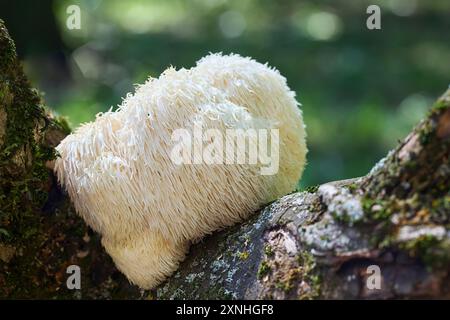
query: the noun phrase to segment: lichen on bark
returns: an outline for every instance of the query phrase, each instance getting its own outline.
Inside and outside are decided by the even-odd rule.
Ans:
[[[230,230],[219,233],[192,248],[188,258],[181,266],[179,271],[157,290],[157,296],[161,298],[197,298],[187,280],[194,273],[203,275],[196,278],[197,286],[206,290],[211,286],[220,289],[207,296],[212,299],[223,297],[215,292],[231,292],[233,298],[248,299],[271,298],[275,299],[356,298],[444,298],[450,296],[450,245],[449,175],[450,89],[437,102],[430,110],[428,115],[403,142],[384,159],[365,177],[330,183],[284,197],[268,207],[252,220]],[[240,238],[249,232],[254,246],[247,250],[247,258],[245,264],[236,259],[225,260],[220,269],[210,269],[228,252],[241,252],[244,241],[228,241]],[[382,284],[380,289],[372,290],[366,285],[370,275],[367,270],[372,264],[381,267]],[[230,273],[241,275],[229,283],[220,280]],[[204,261],[200,268],[194,261]],[[253,230],[258,230],[256,239]]]
[[[437,102],[428,115],[400,145],[392,151],[365,177],[330,183],[286,196],[262,209],[247,221],[209,236],[192,246],[186,259],[172,277],[151,292],[143,291],[129,283],[116,268],[101,246],[99,239],[76,214],[66,194],[60,189],[47,165],[56,156],[54,148],[70,130],[64,118],[54,118],[46,109],[37,91],[31,88],[18,61],[13,43],[0,19],[0,298],[84,298],[179,299],[183,298],[230,299],[404,298],[450,298],[450,194],[449,142],[450,130],[450,91],[446,92]],[[72,264],[80,265],[82,272],[81,290],[68,290],[66,268]],[[383,284],[380,290],[370,290],[366,285],[369,265],[379,265]]]

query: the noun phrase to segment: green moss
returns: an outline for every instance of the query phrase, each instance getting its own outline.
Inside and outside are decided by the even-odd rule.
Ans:
[[[433,113],[440,112],[443,110],[450,108],[450,88],[432,107],[429,112],[428,116],[432,115]]]
[[[435,269],[446,269],[450,263],[450,241],[439,239],[431,235],[426,235],[404,243],[398,243],[397,238],[397,231],[400,226],[407,224],[411,221],[420,217],[426,221],[444,225],[448,223],[449,203],[449,197],[444,197],[435,199],[428,204],[424,195],[413,194],[408,198],[403,200],[395,198],[388,200],[374,200],[367,198],[363,198],[363,207],[368,218],[366,221],[369,225],[376,226],[377,232],[373,234],[370,240],[371,244],[379,249],[396,247],[407,252],[411,256],[419,258],[429,267]],[[394,211],[400,220],[394,225],[391,220]],[[377,210],[373,211],[375,205],[379,206]]]
[[[264,252],[267,257],[273,257],[274,255],[274,253],[272,247],[270,245],[266,245],[264,248]]]
[[[392,215],[391,210],[389,206],[386,201],[380,200],[376,200],[365,197],[362,197],[361,201],[364,213],[364,217],[363,222],[369,226],[369,228],[374,229],[376,225],[377,231],[376,233],[372,233],[371,237],[369,239],[369,243],[373,246],[381,249],[382,248],[388,247],[391,245],[393,238],[393,228],[392,223],[390,219]]]
[[[316,186],[310,186],[305,189],[306,192],[311,193],[316,193],[319,187],[319,185],[314,185]]]
[[[36,258],[41,244],[46,240],[42,231],[42,215],[41,210],[47,198],[50,175],[49,171],[46,167],[46,162],[55,159],[55,149],[46,146],[43,138],[48,127],[48,121],[39,94],[29,84],[16,57],[15,47],[6,30],[2,21],[0,21],[0,108],[6,115],[5,129],[0,146],[0,230],[0,242],[13,244],[21,254],[16,256],[15,261],[16,268],[9,269],[5,284],[0,290],[8,291],[10,296],[21,296],[31,293],[26,291],[33,291],[33,285],[32,276],[40,266]],[[17,289],[17,282],[30,281],[29,289]],[[5,273],[6,266],[0,263],[0,273]]]
[[[298,255],[297,260],[299,264],[300,265],[301,265],[304,271],[304,272],[308,273],[310,271],[314,269],[315,265],[315,260],[311,253],[307,252],[308,251],[303,251]]]
[[[352,183],[345,186],[346,187],[347,187],[350,192],[353,193],[357,190],[359,189],[359,185],[355,183]]]
[[[45,188],[49,178],[49,172],[45,165],[47,161],[55,159],[55,150],[46,146],[42,142],[34,140],[36,129],[42,134],[45,129],[38,129],[38,124],[44,115],[43,109],[27,96],[16,96],[13,104],[1,106],[6,109],[7,115],[6,133],[0,152],[0,183],[2,192],[0,196],[0,227],[8,229],[10,234],[18,237],[25,232],[22,227],[24,222],[17,219],[32,216],[31,212],[42,207],[48,197]],[[17,226],[18,230],[11,229],[12,226]]]
[[[379,249],[383,249],[393,247],[391,246],[395,244],[396,237],[393,235],[387,232],[377,232],[379,233],[373,235],[369,240],[370,245]]]
[[[401,248],[409,252],[411,256],[419,257],[429,268],[434,269],[443,269],[447,268],[450,263],[450,241],[441,240],[431,235],[425,235],[418,238],[407,242],[400,245],[400,249]]]
[[[275,283],[275,288],[279,289],[287,293],[293,289],[293,285],[291,281],[279,281]]]
[[[60,117],[55,121],[48,116],[38,92],[31,88],[16,57],[14,44],[10,38],[1,19],[0,22],[0,100],[1,120],[7,122],[0,124],[5,130],[1,132],[0,149],[0,245],[15,247],[15,256],[7,263],[0,261],[0,298],[34,298],[57,299],[105,297],[133,298],[141,296],[139,290],[132,287],[124,277],[119,276],[113,281],[111,276],[117,272],[111,260],[103,250],[97,236],[92,236],[89,242],[84,241],[83,237],[88,231],[87,225],[74,212],[68,199],[61,201],[60,195],[56,195],[57,200],[51,203],[58,208],[52,208],[51,212],[42,212],[50,190],[58,194],[52,183],[51,171],[45,165],[50,160],[55,159],[56,154],[47,138],[51,136],[54,143],[70,130],[66,120]],[[65,289],[66,267],[71,264],[78,264],[82,271],[82,289],[73,291]],[[102,262],[101,271],[96,270],[94,259]],[[85,258],[77,256],[81,252],[90,252]]]
[[[239,259],[243,260],[247,260],[249,256],[249,252],[247,251],[242,251],[244,252],[239,252],[238,255]]]
[[[71,128],[68,121],[67,117],[62,116],[58,116],[54,118],[54,123],[57,127],[59,129],[65,134],[67,135],[71,133]]]
[[[298,284],[300,276],[302,276],[302,270],[301,266],[296,268],[292,268],[288,270],[285,271],[287,272],[283,275],[282,279],[278,279],[275,283],[275,288],[278,289],[282,290],[283,292],[287,293],[291,292],[294,288],[296,284]]]
[[[271,269],[267,261],[262,261],[258,270],[257,274],[257,278],[260,279],[261,279],[268,274],[271,270]]]
[[[376,199],[372,199],[367,197],[363,197],[361,200],[362,207],[365,214],[366,220],[369,219],[369,222],[371,219],[380,220],[384,220],[388,218],[389,216],[386,209],[385,210],[384,203],[381,201]],[[373,211],[373,207],[378,204],[381,208],[380,210]]]
[[[6,30],[1,20],[0,22],[0,97],[0,107],[6,114],[6,122],[5,131],[0,148],[0,228],[6,230],[10,236],[8,240],[15,243],[21,239],[22,235],[29,235],[37,233],[39,221],[39,215],[33,214],[36,209],[41,209],[47,198],[46,186],[50,177],[49,172],[45,165],[47,161],[55,159],[55,149],[46,146],[42,138],[48,128],[48,121],[38,92],[30,87],[15,54],[15,47]]]
[[[335,221],[342,223],[346,225],[352,225],[354,221],[353,220],[348,214],[344,213],[338,214],[335,212],[330,212]],[[326,239],[320,239],[323,240],[328,240]]]
[[[320,296],[321,288],[321,284],[322,282],[320,274],[311,274],[310,277],[311,290],[310,297],[313,298]]]
[[[316,267],[316,261],[312,254],[306,251],[304,251],[299,254],[297,258],[298,262],[301,267],[301,274],[302,280],[306,282],[309,286],[309,290],[302,292],[298,299],[312,299],[316,298],[320,296],[321,288],[321,277],[319,272]]]

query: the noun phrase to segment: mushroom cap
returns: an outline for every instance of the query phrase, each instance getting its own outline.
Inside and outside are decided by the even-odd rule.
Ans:
[[[99,114],[94,121],[81,126],[63,140],[57,148],[60,156],[55,163],[55,170],[59,181],[66,189],[77,211],[91,227],[102,235],[102,242],[120,270],[134,283],[143,288],[152,288],[172,273],[183,258],[190,243],[208,234],[243,220],[269,202],[294,190],[302,174],[307,152],[302,114],[293,92],[288,88],[285,78],[276,70],[250,59],[235,55],[212,54],[196,62],[196,66],[190,69],[166,69],[158,79],[150,78],[145,84],[138,86],[134,94],[128,94],[117,110]],[[279,166],[276,174],[268,175],[261,174],[262,163],[220,163],[178,164],[173,161],[174,140],[173,135],[179,128],[191,134],[200,124],[203,130],[212,129],[224,134],[241,130],[279,129],[279,140],[270,140],[270,146],[275,144],[279,152]],[[259,142],[249,136],[248,146]],[[207,138],[216,142],[217,136]]]

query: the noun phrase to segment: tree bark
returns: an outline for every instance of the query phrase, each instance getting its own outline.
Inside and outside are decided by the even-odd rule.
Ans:
[[[101,246],[98,236],[94,234],[76,214],[66,195],[61,192],[51,171],[52,161],[57,156],[54,148],[70,130],[64,118],[52,116],[44,106],[38,92],[31,88],[18,61],[13,42],[9,36],[4,24],[0,19],[0,213],[0,298],[44,298],[48,299],[93,298],[142,298],[142,293],[138,288],[129,284],[125,277],[118,271]],[[69,290],[66,285],[67,274],[66,270],[69,265],[78,265],[81,269],[81,290]]]
[[[182,264],[176,274],[157,290],[157,298],[194,299],[200,298],[269,299],[321,299],[414,298],[450,298],[450,284],[449,272],[450,260],[450,151],[450,89],[434,105],[428,115],[399,146],[378,163],[367,176],[359,178],[325,184],[308,191],[291,194],[282,198],[264,209],[250,221],[213,235],[191,248],[188,258]],[[374,277],[373,270],[379,271],[380,282],[378,287]]]
[[[98,238],[76,214],[67,197],[59,188],[51,171],[51,161],[57,156],[54,148],[69,131],[65,119],[52,116],[45,108],[37,92],[30,87],[18,62],[13,43],[0,19],[0,294],[0,298],[72,298],[187,299],[207,298],[253,299],[408,298],[450,298],[450,267],[450,89],[437,101],[427,116],[397,148],[393,150],[364,177],[329,183],[283,197],[255,214],[250,220],[207,237],[191,247],[189,254],[176,273],[163,284],[151,292],[132,286],[116,268],[101,246]],[[81,290],[69,290],[66,285],[67,267],[72,264],[81,266]]]

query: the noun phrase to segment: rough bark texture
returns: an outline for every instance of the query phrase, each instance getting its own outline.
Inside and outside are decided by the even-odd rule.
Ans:
[[[400,145],[377,164],[366,177],[325,184],[307,191],[288,195],[272,204],[251,220],[232,229],[220,232],[192,247],[189,255],[176,274],[157,290],[157,298],[227,298],[250,299],[271,298],[275,299],[350,298],[450,298],[450,158],[450,89],[433,106],[428,115]],[[372,265],[379,266],[381,273],[381,289],[371,289],[367,284],[372,273],[367,268]]]
[[[187,258],[173,276],[153,292],[142,291],[132,285],[118,272],[100,244],[98,236],[92,233],[75,213],[66,196],[61,192],[48,168],[55,156],[54,148],[69,130],[63,119],[54,118],[45,109],[37,92],[31,89],[17,60],[13,43],[0,19],[0,298],[205,298],[209,299],[234,298],[312,299],[317,298],[450,298],[450,160],[450,91],[446,92],[431,109],[426,119],[394,150],[365,177],[330,183],[284,197],[264,209],[247,222],[214,234],[193,245]],[[66,267],[72,264],[80,265],[82,272],[82,290],[67,290],[66,285]],[[369,289],[367,284],[370,274],[366,272],[369,265],[378,265],[382,276],[381,289]]]
[[[50,170],[51,162],[56,156],[54,148],[69,131],[67,124],[63,118],[54,118],[45,108],[37,91],[31,88],[18,61],[13,43],[3,23],[0,19],[0,210],[0,298],[141,298],[140,289],[130,285],[123,275],[118,272],[100,244],[98,236],[94,235],[77,215],[66,196],[62,194]],[[82,290],[68,290],[66,286],[66,267],[72,264],[80,265],[82,272]]]

